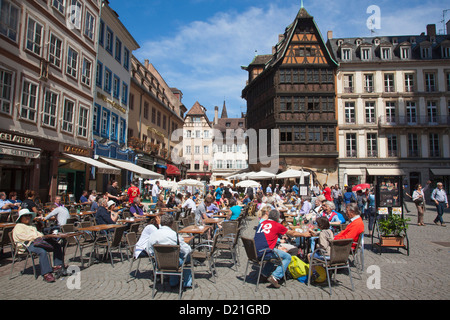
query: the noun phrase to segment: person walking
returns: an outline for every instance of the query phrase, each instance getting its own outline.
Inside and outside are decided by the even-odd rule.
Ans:
[[[443,220],[443,216],[445,208],[449,208],[448,200],[446,192],[443,188],[443,183],[439,182],[438,181],[436,189],[433,190],[431,197],[431,199],[435,202],[437,210],[437,215],[434,221],[434,222],[437,226],[439,221],[440,222],[442,227],[446,227],[446,225]]]
[[[412,196],[412,199],[416,206],[418,213],[418,226],[425,226],[424,221],[424,207],[425,199],[423,190],[421,184],[417,184]]]

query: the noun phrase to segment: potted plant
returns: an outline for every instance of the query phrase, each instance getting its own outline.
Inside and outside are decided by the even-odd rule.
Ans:
[[[383,246],[404,246],[405,233],[408,228],[408,224],[406,223],[410,221],[409,217],[408,219],[402,218],[402,216],[397,214],[389,214],[386,219],[379,220],[379,226],[381,234],[380,244]]]

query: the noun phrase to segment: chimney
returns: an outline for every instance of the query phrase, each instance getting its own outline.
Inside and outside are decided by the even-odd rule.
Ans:
[[[434,24],[431,24],[427,25],[427,36],[430,38],[435,38],[436,36],[436,25]]]
[[[145,68],[148,69],[149,65],[149,61],[150,60],[146,59],[144,61]]]
[[[215,110],[214,123],[216,126],[218,123],[218,119],[219,107],[217,106],[215,106]]]
[[[333,31],[328,31],[327,34],[327,39],[329,40],[333,38]]]

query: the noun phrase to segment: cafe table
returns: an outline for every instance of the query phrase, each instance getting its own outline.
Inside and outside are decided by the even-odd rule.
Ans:
[[[0,223],[0,228],[5,228],[13,226],[11,227],[13,227],[17,224],[10,222],[6,222],[4,223]]]
[[[200,242],[200,238],[205,235],[206,232],[213,228],[210,226],[202,226],[202,227],[194,225],[189,225],[178,231],[178,233],[185,233],[194,235],[194,237],[197,237],[199,242]]]
[[[68,240],[68,239],[73,237],[76,241],[78,246],[79,246],[79,241],[78,237],[82,235],[84,233],[80,231],[75,231],[77,232],[73,232],[61,233],[62,232],[49,234],[43,236],[44,240],[45,239],[51,238],[56,240],[58,239],[62,239],[63,241],[62,250],[63,248],[63,265],[65,265],[64,261],[66,245],[65,245]]]
[[[123,225],[121,224],[104,224],[100,225],[96,225],[82,228],[78,228],[78,231],[89,232],[91,232],[96,233],[96,234],[91,253],[92,256],[92,252],[95,250],[96,244],[99,238],[101,238],[102,237],[98,237],[98,233],[104,231],[112,230],[118,228],[123,227]]]

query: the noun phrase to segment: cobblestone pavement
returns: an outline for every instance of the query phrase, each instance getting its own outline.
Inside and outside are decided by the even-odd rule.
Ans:
[[[214,284],[205,267],[196,267],[195,280],[198,287],[183,293],[182,299],[187,301],[198,300],[255,300],[259,301],[276,300],[418,300],[422,299],[439,300],[446,300],[450,298],[448,265],[450,264],[450,223],[447,209],[444,218],[449,226],[445,227],[434,225],[433,220],[437,214],[434,206],[428,206],[425,216],[426,227],[417,227],[417,212],[412,202],[407,204],[411,212],[405,215],[411,219],[408,232],[410,247],[410,256],[402,249],[385,249],[381,255],[372,251],[371,238],[365,237],[365,270],[359,274],[352,267],[353,283],[356,290],[352,291],[348,275],[344,273],[337,273],[337,282],[333,287],[333,294],[330,298],[328,287],[315,285],[308,286],[295,280],[288,280],[286,285],[277,290],[266,283],[261,283],[255,293],[255,268],[244,286],[242,279],[247,261],[244,249],[240,241],[239,257],[240,263],[236,271],[232,267],[229,259],[217,259],[218,278]],[[80,289],[69,289],[70,285],[77,284],[69,278],[62,278],[53,283],[45,283],[42,278],[34,279],[30,262],[24,275],[18,273],[24,268],[24,262],[18,263],[14,268],[13,279],[9,280],[11,261],[9,248],[5,248],[4,256],[0,261],[0,300],[26,299],[65,300],[151,300],[152,282],[151,264],[142,261],[139,275],[127,283],[130,261],[121,262],[117,255],[114,268],[108,261],[95,264],[83,269],[80,274]],[[164,287],[158,283],[155,300],[178,300],[178,291],[170,289],[166,281]],[[368,289],[373,282],[373,270],[380,270],[380,288]],[[256,219],[248,220],[248,226],[244,232],[244,236],[253,236]],[[69,263],[79,267],[81,263],[77,260]],[[74,249],[69,249],[68,258],[72,257]]]

